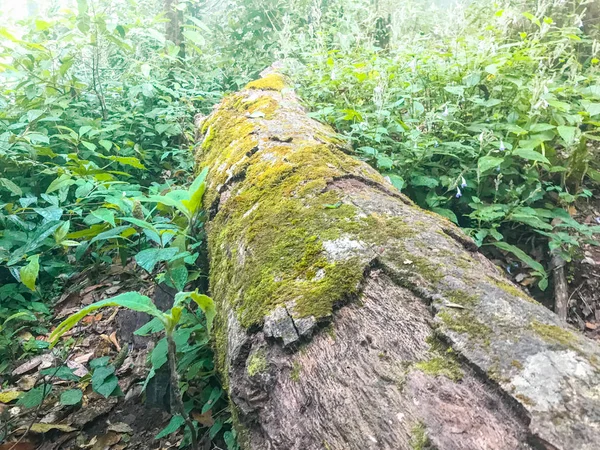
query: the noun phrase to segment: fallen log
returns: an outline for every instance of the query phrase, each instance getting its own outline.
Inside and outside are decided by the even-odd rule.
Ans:
[[[279,73],[270,73],[227,98],[200,125],[201,140],[196,151],[198,167],[210,167],[205,196],[211,292],[218,305],[215,345],[219,370],[230,397],[241,446],[246,450],[485,449],[597,449],[600,441],[600,346],[573,330],[507,280],[495,266],[478,253],[473,242],[448,220],[418,208],[368,165],[349,156],[332,129],[309,118]]]

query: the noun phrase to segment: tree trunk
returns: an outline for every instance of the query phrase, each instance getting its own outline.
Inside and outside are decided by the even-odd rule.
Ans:
[[[182,17],[181,11],[177,8],[180,0],[165,0],[164,5],[165,16],[168,20],[165,24],[165,35],[166,39],[172,42],[180,48],[178,56],[184,59],[185,55],[185,45],[182,32]]]
[[[506,280],[495,266],[478,253],[473,242],[448,220],[417,207],[369,166],[350,157],[330,128],[309,118],[281,76],[271,72],[238,93],[227,97],[200,126],[201,143],[196,154],[199,167],[210,166],[205,202],[208,212],[207,233],[210,256],[210,286],[218,308],[215,336],[218,366],[231,400],[241,447],[247,450],[486,449],[596,449],[600,440],[600,347],[561,322],[559,318]]]

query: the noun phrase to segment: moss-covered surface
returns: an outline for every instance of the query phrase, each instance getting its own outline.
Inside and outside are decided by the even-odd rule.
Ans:
[[[266,90],[271,90],[280,91],[285,88],[286,85],[284,77],[280,74],[276,73],[272,73],[261,78],[251,82],[246,85],[245,89]]]
[[[546,341],[557,343],[569,347],[573,346],[577,339],[575,335],[569,331],[561,327],[554,325],[545,324],[534,320],[531,324],[531,327],[537,335]]]
[[[268,364],[264,350],[258,350],[250,356],[247,362],[247,372],[249,376],[253,376],[260,373],[265,372],[268,368]]]
[[[467,309],[453,309],[451,312],[448,308],[439,312],[437,316],[450,330],[460,333],[464,333],[468,335],[473,342],[477,342],[485,346],[489,346],[492,333],[492,329],[487,325],[483,323],[477,318],[473,312]]]
[[[413,450],[425,450],[430,448],[430,442],[425,425],[421,422],[419,422],[413,426],[411,430],[411,434],[410,445]]]
[[[433,376],[444,376],[454,381],[460,381],[464,375],[460,364],[454,351],[449,347],[443,344],[434,334],[427,339],[430,347],[428,359],[414,364],[414,368]]]
[[[290,378],[291,380],[296,382],[300,380],[300,376],[302,368],[299,362],[295,361],[294,361],[291,372],[290,373]]]
[[[269,119],[278,123],[277,132],[286,133],[273,96],[246,97],[237,93],[224,101],[219,110],[206,120],[204,126],[208,135],[197,154],[199,166],[210,166],[209,185],[205,198],[208,205],[214,204],[226,183],[242,178],[233,195],[221,204],[209,228],[209,243],[211,258],[211,285],[216,298],[228,298],[243,328],[259,325],[275,307],[293,301],[296,315],[320,318],[330,315],[335,304],[357,293],[368,262],[360,255],[347,254],[340,258],[333,258],[324,250],[324,244],[348,237],[358,246],[370,247],[394,239],[400,240],[417,233],[400,218],[374,214],[365,216],[352,204],[344,203],[343,193],[325,188],[335,179],[350,174],[369,178],[378,183],[382,181],[377,174],[363,173],[362,164],[342,152],[334,145],[308,138],[285,142],[261,141],[261,132]],[[247,115],[257,105],[270,105],[274,117],[252,118]],[[415,257],[415,264],[422,262]]]

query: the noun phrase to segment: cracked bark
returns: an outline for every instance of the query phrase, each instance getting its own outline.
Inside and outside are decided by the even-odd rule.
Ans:
[[[211,263],[211,289],[218,306],[217,335],[224,336],[217,354],[235,414],[236,424],[244,450],[317,450],[412,449],[424,435],[431,449],[595,449],[600,439],[600,350],[597,344],[577,334],[555,315],[510,284],[490,262],[476,252],[474,243],[449,221],[418,208],[366,165],[353,165],[329,128],[308,118],[291,90],[245,89],[222,103],[207,120],[211,125],[197,154],[198,166],[211,165],[206,194],[212,209],[207,229]],[[316,233],[315,239],[322,244],[321,252],[333,263],[354,261],[363,275],[357,290],[334,301],[330,314],[303,314],[301,298],[268,298],[270,308],[259,323],[243,326],[249,312],[243,301],[250,295],[257,255],[267,252],[282,235],[311,225],[291,217],[278,229],[245,231],[256,226],[255,216],[271,206],[260,200],[249,206],[240,201],[256,184],[263,167],[287,166],[273,189],[308,166],[319,174],[323,142],[336,158],[323,190],[302,191],[309,180],[299,182],[298,189],[288,190],[290,197],[304,195],[309,200],[333,194],[341,205],[352,207],[356,215],[347,220],[381,219],[384,223],[401,223],[410,233],[379,230],[367,234],[355,227],[333,240]],[[280,278],[275,273],[273,282],[281,284],[320,283],[332,276],[329,269],[315,271],[311,280],[288,278],[284,267]],[[264,99],[278,103],[275,111],[260,116],[243,110]],[[306,151],[307,142],[315,144],[316,157],[298,164],[296,152]],[[251,151],[235,151],[250,134],[259,142]],[[234,224],[239,220],[242,232],[221,238],[222,227]],[[311,220],[322,220],[335,212],[336,205],[328,205]],[[256,236],[273,236],[260,246]]]

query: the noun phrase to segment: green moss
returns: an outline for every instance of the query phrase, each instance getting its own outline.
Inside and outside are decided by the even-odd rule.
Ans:
[[[479,301],[479,297],[468,292],[463,290],[455,289],[457,290],[448,290],[444,292],[444,295],[448,301],[457,304],[464,306],[472,307],[476,305]]]
[[[425,450],[430,448],[431,443],[427,434],[427,431],[425,426],[422,422],[418,422],[411,430],[411,434],[410,445],[413,450]]]
[[[537,303],[537,302],[525,294],[524,292],[508,282],[497,280],[491,277],[488,277],[488,280],[497,287],[501,289],[511,296],[517,297],[526,300],[530,302]]]
[[[259,79],[251,82],[246,85],[245,89],[266,90],[271,90],[280,91],[285,88],[286,85],[284,77],[280,74],[276,73],[271,73],[266,76]]]
[[[253,376],[259,373],[266,371],[268,368],[268,362],[267,362],[264,350],[261,349],[251,355],[247,363],[247,372],[249,376]]]
[[[417,363],[415,367],[425,373],[435,376],[444,376],[454,381],[459,381],[463,378],[463,373],[456,361],[450,358],[438,357],[433,357],[431,359]]]
[[[554,325],[545,324],[535,320],[531,323],[531,327],[537,335],[546,341],[559,343],[568,347],[572,347],[576,339],[575,335],[569,331],[564,329],[561,327]]]
[[[489,327],[477,319],[471,311],[464,309],[466,310],[452,310],[452,313],[448,310],[440,311],[437,315],[448,328],[456,332],[469,335],[473,339],[489,347],[492,330]]]
[[[303,116],[294,116],[294,122],[283,116],[289,114],[270,94],[255,96],[246,92],[226,98],[217,111],[205,120],[204,126],[209,135],[197,153],[198,166],[210,166],[205,203],[208,207],[214,206],[222,195],[222,187],[233,178],[239,180],[227,199],[219,204],[219,211],[207,227],[211,263],[210,286],[216,301],[226,301],[243,327],[260,326],[267,315],[279,305],[294,301],[296,314],[301,317],[312,316],[318,319],[331,315],[334,306],[357,296],[369,261],[365,253],[357,256],[350,252],[334,259],[325,250],[325,243],[347,238],[368,249],[385,244],[386,254],[395,255],[398,261],[410,260],[411,264],[401,267],[431,283],[441,280],[444,275],[441,265],[407,252],[405,241],[419,235],[419,230],[405,218],[375,214],[365,215],[353,204],[345,202],[344,193],[326,188],[333,180],[349,175],[358,176],[381,184],[384,180],[376,173],[364,171],[362,163],[341,152],[332,140],[323,143],[308,137],[305,141],[297,137],[297,128],[306,125],[298,122]],[[285,139],[287,133],[295,135],[292,143],[265,141],[263,129],[269,122],[247,117],[253,111],[263,111],[278,123],[279,131]],[[268,78],[249,86],[257,88],[274,80]],[[217,345],[226,346],[226,337],[217,337]]]
[[[290,379],[295,382],[299,381],[300,377],[300,373],[302,368],[300,364],[296,361],[294,361],[291,372],[290,373]]]
[[[511,366],[515,367],[516,369],[521,370],[523,369],[523,365],[517,360],[512,360],[511,362]]]
[[[435,376],[443,376],[454,381],[460,381],[464,375],[459,362],[453,349],[445,344],[434,334],[426,339],[429,346],[429,359],[416,363],[413,367],[427,374]]]

